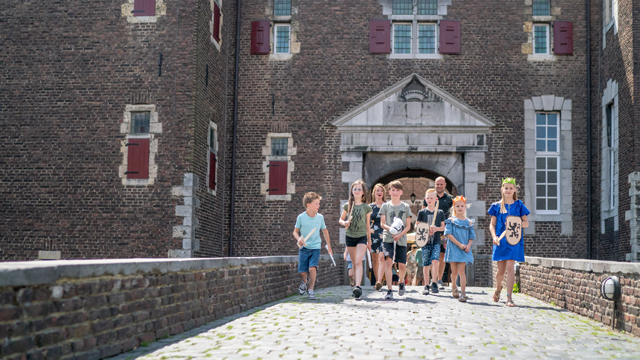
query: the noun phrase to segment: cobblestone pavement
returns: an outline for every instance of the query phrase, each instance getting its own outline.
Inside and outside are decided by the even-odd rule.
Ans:
[[[490,288],[469,288],[467,294],[470,298],[467,303],[461,303],[452,297],[449,288],[435,295],[422,296],[420,287],[409,287],[405,296],[401,297],[394,291],[394,301],[383,300],[384,293],[365,288],[362,300],[350,298],[350,287],[343,286],[318,290],[316,302],[297,295],[230,317],[225,318],[171,338],[165,339],[118,356],[117,360],[132,359],[156,360],[173,359],[391,359],[399,358],[454,359],[476,358],[480,359],[513,357],[521,359],[640,359],[640,339],[610,330],[601,324],[521,294],[513,294],[518,308],[504,307],[505,291],[499,304],[492,302]]]

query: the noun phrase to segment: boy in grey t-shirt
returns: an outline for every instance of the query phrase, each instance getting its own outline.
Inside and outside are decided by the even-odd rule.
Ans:
[[[390,201],[382,205],[380,210],[381,222],[381,226],[384,230],[383,235],[383,251],[385,258],[385,275],[387,279],[388,290],[385,299],[393,299],[392,283],[388,280],[392,277],[392,268],[394,261],[398,263],[399,288],[398,295],[403,296],[405,293],[405,288],[404,281],[406,269],[407,243],[406,233],[410,230],[412,213],[409,205],[403,203],[400,199],[403,193],[403,187],[400,181],[394,181],[389,184],[389,193],[391,197]],[[398,219],[395,225],[394,224],[394,219]]]

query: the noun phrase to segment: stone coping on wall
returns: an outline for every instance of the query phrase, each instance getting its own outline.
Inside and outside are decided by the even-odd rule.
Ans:
[[[246,266],[275,263],[298,263],[298,255],[286,255],[284,256],[245,257],[209,258],[166,259],[160,258],[104,259],[78,260],[38,261],[5,262],[0,263],[0,287],[11,286],[23,286],[55,283],[58,279],[69,278],[84,278],[104,276],[146,274],[150,273],[163,274],[175,272]],[[331,260],[330,255],[321,255],[321,260]],[[341,257],[334,254],[334,260]]]
[[[609,273],[613,274],[617,273],[632,274],[640,274],[640,263],[633,263],[609,261],[582,259],[549,258],[537,257],[533,257],[525,256],[525,263],[532,265],[536,265],[545,267],[581,271],[597,273]]]

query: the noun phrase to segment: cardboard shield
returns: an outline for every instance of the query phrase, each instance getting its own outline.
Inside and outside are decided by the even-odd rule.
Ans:
[[[505,231],[507,235],[505,235],[507,242],[511,245],[516,245],[521,241],[522,237],[522,218],[517,216],[508,216],[505,223],[506,227]]]
[[[421,248],[428,244],[429,238],[429,224],[424,222],[420,222],[416,227],[415,232],[415,242],[417,246]]]

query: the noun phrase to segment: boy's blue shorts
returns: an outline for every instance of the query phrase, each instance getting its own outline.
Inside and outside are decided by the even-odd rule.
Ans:
[[[321,249],[308,249],[304,247],[299,250],[299,260],[298,273],[304,273],[309,272],[309,267],[316,267],[317,270]]]
[[[441,246],[438,242],[438,244],[425,245],[422,249],[422,266],[430,266],[433,260],[439,260],[440,250],[440,246]]]

